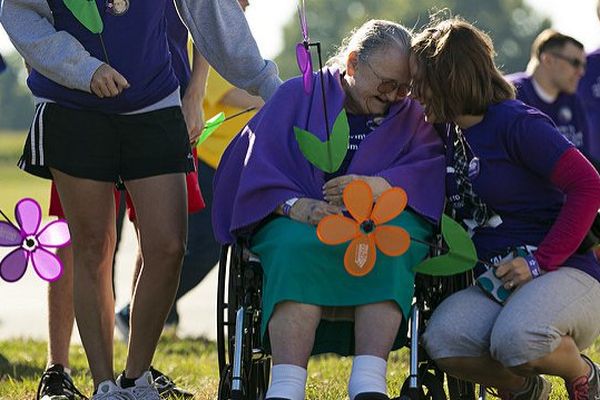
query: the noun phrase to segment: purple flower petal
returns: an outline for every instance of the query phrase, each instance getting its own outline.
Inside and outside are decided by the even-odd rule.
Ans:
[[[20,248],[13,251],[4,257],[4,258],[0,263],[0,277],[4,280],[8,282],[14,282],[20,279],[25,273],[28,261],[28,252]]]
[[[41,207],[34,199],[28,198],[24,198],[18,202],[15,208],[15,216],[19,225],[24,233],[27,235],[31,235],[37,233],[41,220]]]
[[[9,223],[4,221],[0,221],[0,246],[19,246],[22,244],[23,238],[21,235],[20,230],[16,228],[16,227]]]
[[[70,235],[68,226],[65,220],[57,220],[51,222],[42,229],[38,235],[37,238],[40,245],[46,247],[63,247],[70,244]]]
[[[56,255],[41,247],[39,247],[31,254],[33,266],[38,275],[43,279],[50,282],[57,280],[62,275],[63,269],[62,263]]]

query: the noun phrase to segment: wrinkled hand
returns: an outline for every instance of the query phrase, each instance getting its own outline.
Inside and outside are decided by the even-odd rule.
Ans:
[[[205,126],[204,115],[202,105],[203,97],[187,91],[182,100],[182,111],[188,131],[189,140],[192,145],[195,145]]]
[[[532,275],[527,262],[523,257],[518,257],[510,261],[499,265],[496,270],[496,276],[501,279],[506,289],[509,290],[519,287],[533,279]]]
[[[107,64],[102,64],[93,74],[90,86],[91,92],[100,98],[117,96],[130,86],[127,80],[118,72]]]
[[[330,205],[343,206],[343,190],[349,183],[355,180],[362,180],[369,184],[375,200],[385,191],[392,187],[384,178],[375,176],[345,175],[344,176],[336,177],[325,183],[323,190],[324,198]]]
[[[293,205],[290,211],[289,217],[297,221],[313,225],[317,225],[323,217],[342,213],[342,208],[337,206],[331,205],[323,201],[309,198],[301,198]]]

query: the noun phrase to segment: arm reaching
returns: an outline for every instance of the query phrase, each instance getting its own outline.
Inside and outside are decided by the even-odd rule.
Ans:
[[[193,38],[196,47],[214,69],[226,79],[236,86],[244,89],[253,94],[257,94],[266,100],[270,97],[281,83],[276,66],[272,61],[264,60],[261,55],[237,0],[175,0],[179,12],[184,22],[187,26]]]
[[[0,20],[13,44],[29,65],[48,78],[68,88],[76,89],[91,93],[91,83],[93,74],[104,63],[91,56],[73,36],[63,31],[57,32],[54,27],[50,8],[45,0],[5,0]]]

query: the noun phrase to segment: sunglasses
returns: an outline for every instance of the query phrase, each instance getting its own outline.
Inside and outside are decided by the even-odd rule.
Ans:
[[[577,58],[573,58],[565,56],[559,53],[549,53],[556,57],[567,62],[569,64],[574,68],[576,69],[583,68],[581,69],[586,69],[587,65],[586,61],[581,61],[581,60]]]
[[[380,94],[387,94],[392,92],[398,89],[398,94],[404,96],[408,96],[411,92],[412,88],[412,84],[401,83],[395,80],[382,78],[372,67],[368,61],[364,61],[371,71],[380,82],[377,89]]]

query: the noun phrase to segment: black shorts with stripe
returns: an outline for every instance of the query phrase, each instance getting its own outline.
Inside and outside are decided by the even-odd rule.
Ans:
[[[128,115],[103,114],[98,112],[72,109],[53,103],[39,103],[36,107],[33,121],[24,148],[23,154],[18,164],[21,169],[40,177],[51,179],[50,167],[75,177],[110,182],[124,181],[171,173],[194,171],[193,159],[184,118],[179,107],[172,107],[140,114]]]

